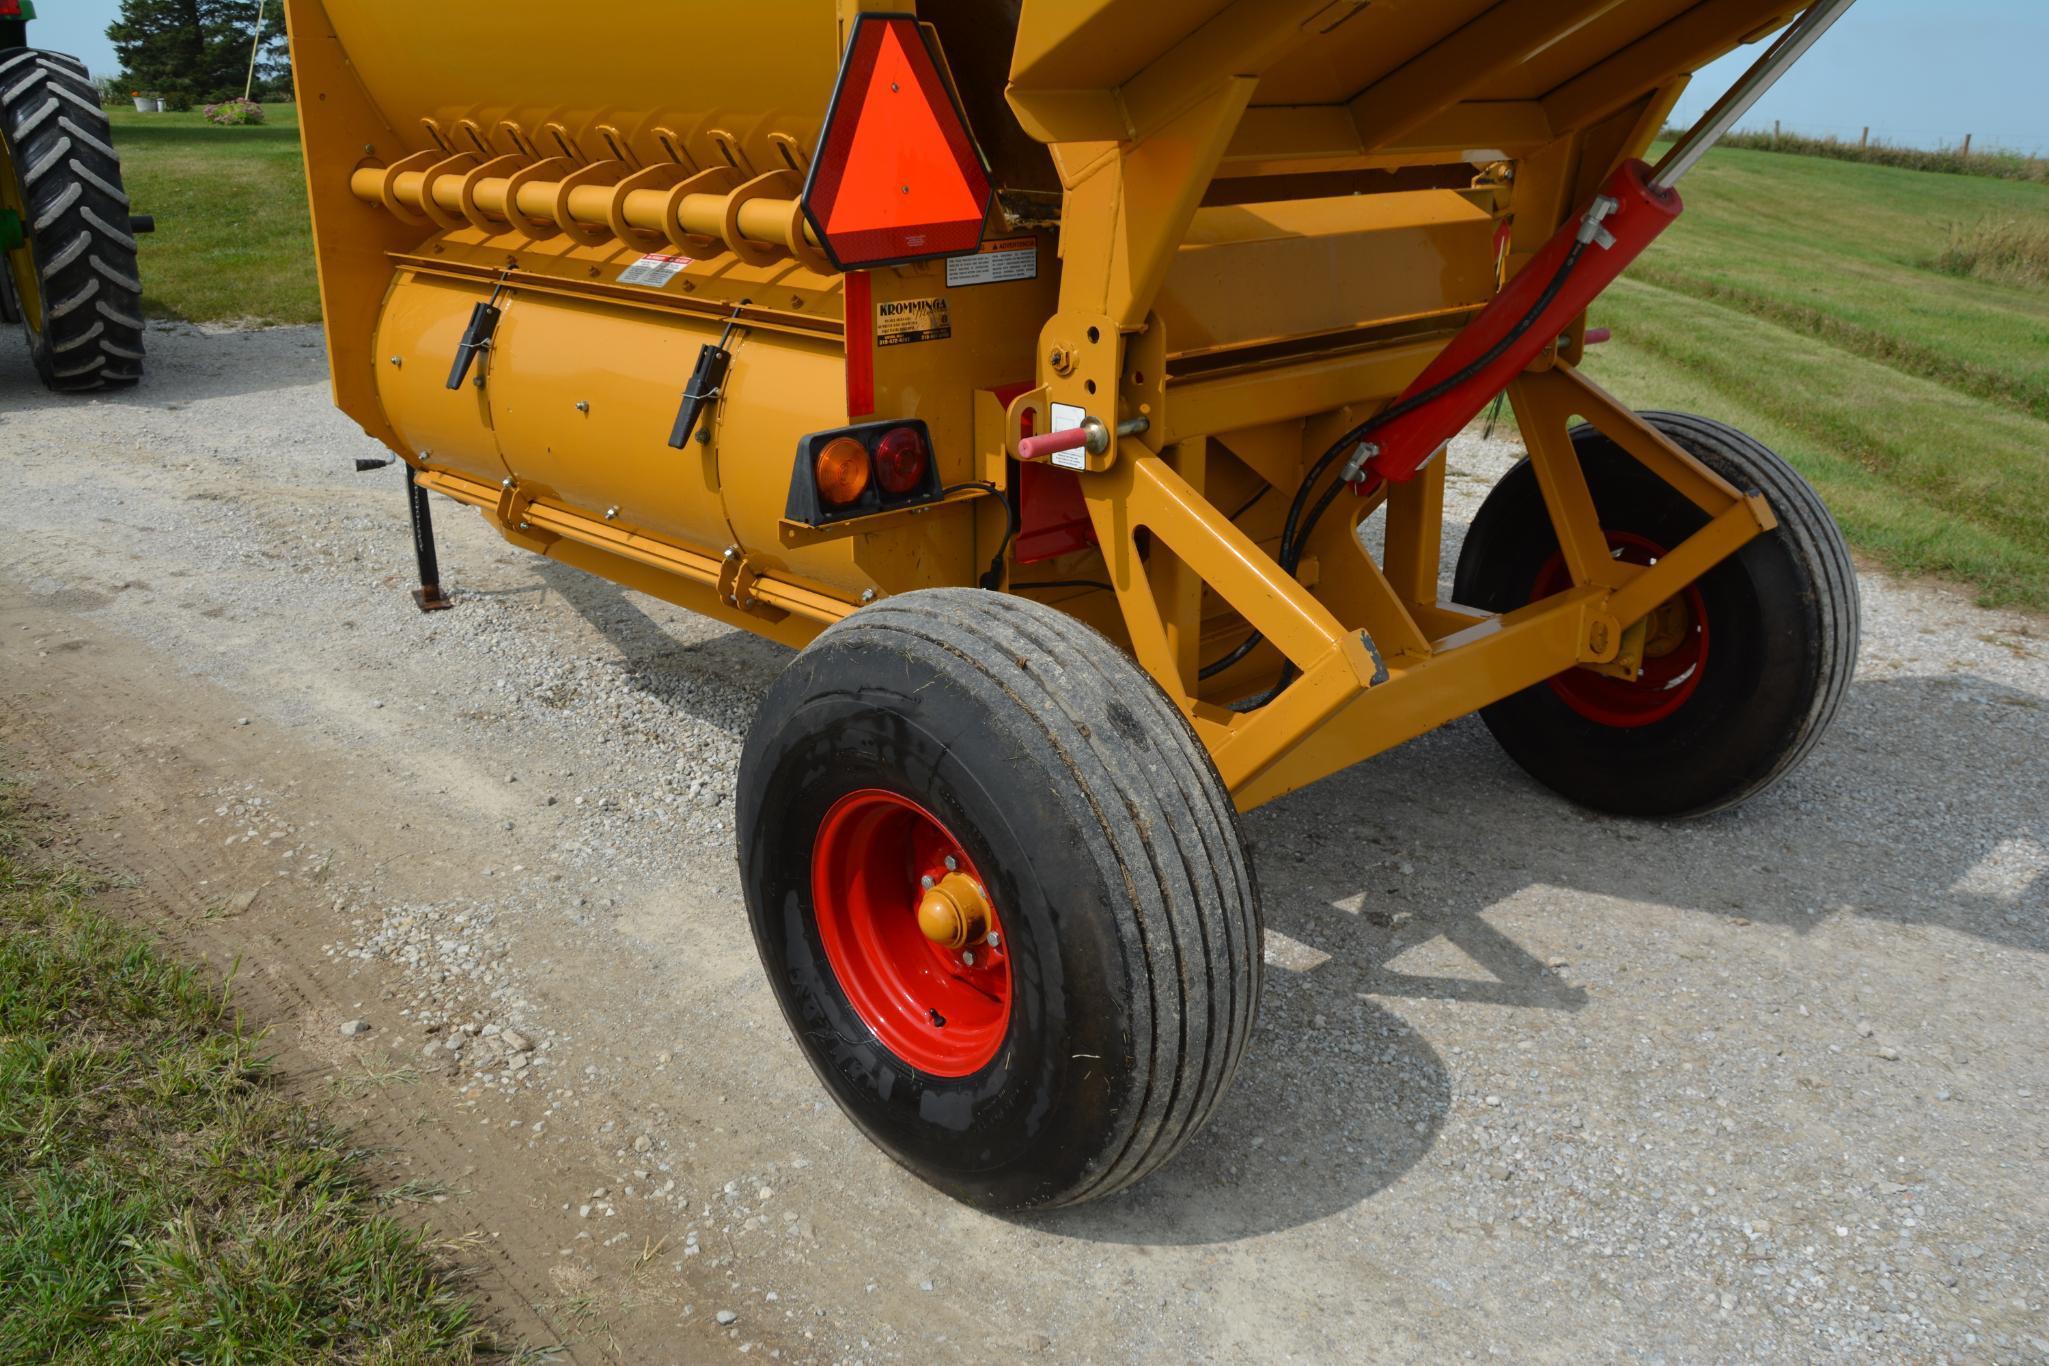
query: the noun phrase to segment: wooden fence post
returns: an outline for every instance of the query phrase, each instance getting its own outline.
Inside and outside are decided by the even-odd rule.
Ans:
[[[1868,149],[1869,144],[1870,132],[1869,126],[1864,126],[1860,141],[1860,149]]]
[[[1968,158],[1971,154],[1973,135],[1967,132],[1963,141],[1962,152],[1963,156]]]
[[[1781,136],[1781,121],[1775,119],[1774,124],[1773,147],[1774,151],[1778,149]]]

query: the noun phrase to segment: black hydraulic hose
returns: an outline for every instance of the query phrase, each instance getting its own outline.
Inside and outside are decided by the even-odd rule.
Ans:
[[[1232,705],[1231,710],[1242,713],[1256,710],[1277,698],[1294,679],[1296,671],[1293,661],[1285,661],[1280,678],[1270,688],[1254,697],[1242,700]],[[1307,526],[1312,528],[1348,483],[1340,478],[1330,484],[1311,513]],[[1239,648],[1248,651],[1264,637],[1255,632],[1251,639]]]
[[[1206,680],[1219,674],[1238,663],[1251,653],[1264,640],[1261,633],[1254,631],[1236,647],[1224,656],[1200,669],[1198,675],[1199,679]]]
[[[972,489],[982,490],[999,500],[1006,514],[1006,530],[987,571],[979,578],[979,586],[986,590],[995,590],[1001,586],[1006,555],[1018,529],[1018,516],[1008,497],[990,480],[973,480],[940,489],[940,497]]]
[[[1248,500],[1229,516],[1228,520],[1235,522],[1241,518],[1266,497],[1272,490],[1273,486],[1263,483],[1259,490]]]
[[[1531,330],[1557,299],[1588,245],[1583,239],[1576,241],[1542,295],[1527,313],[1484,354],[1452,376],[1415,395],[1393,404],[1353,427],[1329,447],[1311,469],[1294,496],[1284,528],[1278,559],[1284,571],[1292,575],[1318,522],[1347,481],[1340,479],[1330,485],[1305,523],[1300,516],[1313,489],[1332,464],[1349,449],[1380,428],[1450,394],[1490,368]],[[1209,679],[1240,661],[1261,643],[1264,635],[1256,631],[1230,653],[1199,671],[1199,679]],[[1281,685],[1233,707],[1245,712],[1271,701],[1288,679],[1285,673]]]
[[[1321,457],[1291,503],[1289,526],[1283,536],[1284,563],[1291,571],[1315,526],[1315,517],[1302,527],[1298,539],[1293,538],[1293,526],[1314,483],[1343,452],[1382,426],[1445,397],[1490,368],[1530,330],[1556,300],[1585,251],[1586,242],[1576,242],[1534,306],[1495,345],[1456,374],[1366,419],[1338,439]],[[1319,514],[1330,505],[1328,498],[1319,505]]]

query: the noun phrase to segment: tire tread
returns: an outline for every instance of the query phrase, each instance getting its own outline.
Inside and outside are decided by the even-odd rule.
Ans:
[[[108,119],[82,62],[63,54],[24,48],[0,61],[0,134],[25,202],[46,313],[33,349],[36,366],[48,388],[74,392],[130,386],[141,377],[144,339],[135,239],[125,228],[130,210]],[[43,240],[57,245],[45,254],[36,245]]]
[[[1071,778],[1066,797],[1085,806],[1106,837],[1107,876],[1129,889],[1146,1009],[1135,1012],[1135,1112],[1105,1158],[1074,1186],[1039,1203],[1046,1208],[1100,1197],[1132,1184],[1168,1160],[1200,1129],[1228,1088],[1256,1017],[1263,934],[1257,891],[1227,791],[1185,718],[1151,679],[1103,636],[1050,606],[973,588],[912,593],[869,606],[821,636],[821,642],[856,632],[898,632],[949,652],[1003,689],[1044,736],[1047,748]],[[1150,760],[1105,720],[1110,702],[1123,703],[1150,741]]]
[[[1836,716],[1852,682],[1861,639],[1860,598],[1854,565],[1838,527],[1814,488],[1776,452],[1753,437],[1725,423],[1689,414],[1652,409],[1639,416],[1674,439],[1689,437],[1727,479],[1765,496],[1798,560],[1815,568],[1819,581],[1817,612],[1823,683],[1792,742],[1780,754],[1776,763],[1743,789],[1694,814],[1707,815],[1737,806],[1768,790],[1804,762]]]

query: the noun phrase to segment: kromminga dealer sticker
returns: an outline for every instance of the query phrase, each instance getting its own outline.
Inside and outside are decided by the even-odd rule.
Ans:
[[[947,299],[942,296],[933,298],[882,301],[875,303],[875,338],[878,347],[948,339],[952,336]]]

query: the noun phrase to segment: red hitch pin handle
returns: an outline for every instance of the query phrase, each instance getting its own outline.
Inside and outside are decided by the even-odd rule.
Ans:
[[[1021,438],[1018,448],[1018,459],[1026,461],[1035,461],[1080,448],[1093,455],[1105,454],[1110,446],[1110,429],[1098,418],[1086,417],[1078,426],[1061,431]],[[1135,417],[1119,423],[1115,434],[1120,439],[1144,434],[1149,428],[1149,418]]]

